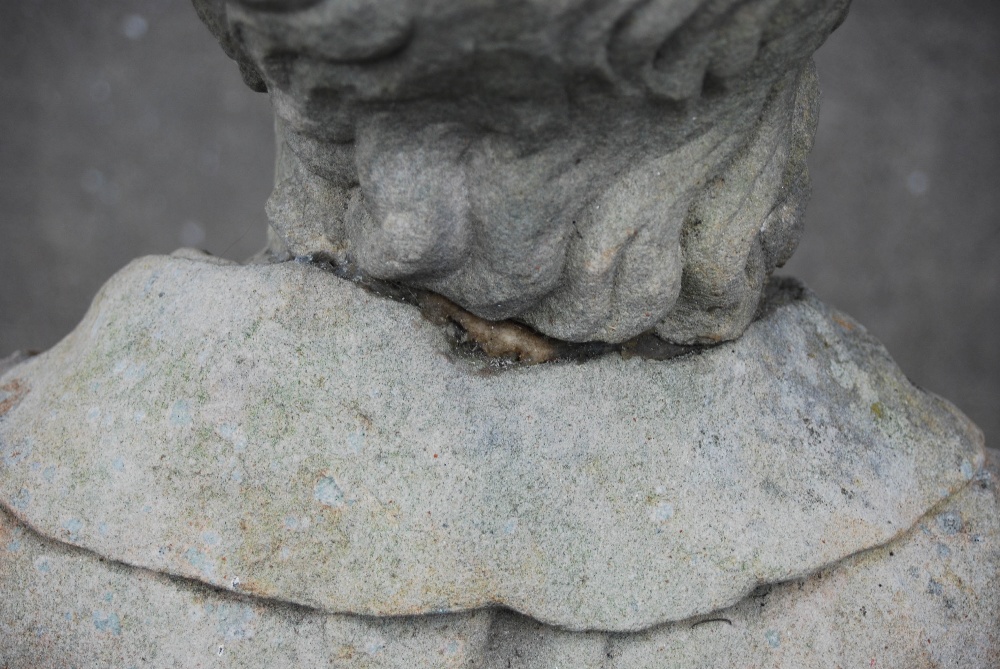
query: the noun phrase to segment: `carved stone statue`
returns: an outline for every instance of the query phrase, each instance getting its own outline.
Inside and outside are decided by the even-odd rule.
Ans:
[[[808,184],[805,160],[815,128],[818,92],[811,55],[846,14],[848,0],[782,0],[551,2],[253,2],[197,0],[195,4],[254,89],[269,91],[277,116],[278,154],[276,184],[269,206],[272,257],[325,254],[354,274],[430,289],[487,320],[516,319],[561,340],[623,342],[649,330],[676,344],[713,343],[738,337],[754,316],[767,276],[790,256],[797,242]]]
[[[860,324],[825,305],[794,280],[768,277],[792,252],[800,229],[817,95],[810,55],[846,13],[843,0],[458,1],[196,0],[195,5],[251,86],[272,96],[279,147],[269,246],[245,266],[189,249],[134,261],[106,283],[80,325],[49,352],[0,360],[0,666],[167,666],[543,669],[665,669],[669,667],[995,667],[1000,654],[1000,459],[969,420],[944,400],[914,387]]]

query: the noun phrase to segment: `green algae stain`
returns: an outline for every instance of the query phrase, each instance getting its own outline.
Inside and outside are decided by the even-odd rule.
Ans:
[[[878,419],[883,421],[886,417],[887,413],[884,405],[880,402],[874,402],[870,407],[872,414]]]

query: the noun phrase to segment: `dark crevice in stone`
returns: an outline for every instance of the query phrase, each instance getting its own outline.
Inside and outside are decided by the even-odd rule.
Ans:
[[[411,286],[362,276],[353,266],[327,254],[318,253],[313,255],[296,257],[294,261],[315,267],[355,284],[372,294],[417,307],[425,318],[445,330],[457,356],[475,363],[484,364],[494,370],[544,363],[580,362],[617,352],[625,359],[636,357],[648,360],[665,361],[700,353],[727,342],[699,345],[679,345],[663,339],[648,331],[620,344],[597,341],[587,342],[569,342],[549,337],[515,320],[490,321],[477,316],[439,294]],[[805,299],[808,291],[799,280],[786,277],[777,277],[769,279],[753,321],[765,318],[784,306]]]
[[[341,262],[327,254],[318,254],[296,257],[295,261],[321,269],[353,283],[373,294],[417,307],[426,319],[444,328],[456,354],[461,358],[488,364],[491,370],[544,363],[580,362],[617,352],[625,359],[636,357],[652,360],[663,361],[702,352],[717,345],[679,345],[663,340],[649,331],[618,345],[600,341],[584,342],[569,342],[549,337],[515,320],[491,321],[475,315],[437,293],[393,282],[363,277],[353,266]]]

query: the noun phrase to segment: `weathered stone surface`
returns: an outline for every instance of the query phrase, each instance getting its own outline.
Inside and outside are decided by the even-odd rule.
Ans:
[[[56,541],[42,539],[0,509],[0,665],[8,669],[63,669],[67,667],[334,667],[403,669],[475,667],[470,661],[481,658],[492,614],[486,611],[408,619],[377,619],[324,614],[308,609],[227,594],[194,583],[109,561]]]
[[[16,365],[30,357],[30,355],[21,351],[17,351],[3,358],[0,358],[0,376],[1,376]]]
[[[387,300],[313,267],[296,263],[240,267],[191,254],[139,259],[107,283],[81,325],[54,349],[17,365],[0,378],[0,501],[38,532],[121,561],[231,589],[337,612],[402,615],[505,605],[542,621],[574,629],[637,630],[731,606],[759,585],[798,578],[864,549],[890,541],[969,481],[982,464],[981,435],[955,408],[913,387],[861,327],[790,284],[775,286],[764,314],[739,341],[667,363],[608,355],[588,361],[499,370],[456,354],[444,333],[410,306]]]
[[[998,454],[993,452],[988,469],[891,544],[857,555],[811,577],[760,589],[730,609],[632,634],[577,633],[554,629],[508,611],[492,611],[382,620],[330,614],[212,590],[195,583],[104,560],[85,551],[42,538],[0,511],[0,665],[13,669],[54,669],[68,666],[301,667],[432,669],[447,667],[490,669],[706,669],[872,667],[994,669],[1000,659],[1000,499],[997,492]]]
[[[812,143],[818,93],[810,56],[846,14],[849,0],[614,0],[600,3],[490,0],[384,2],[195,0],[198,11],[255,89],[269,91],[277,116],[279,159],[269,211],[273,255],[323,253],[363,276],[404,282],[441,293],[484,319],[517,318],[558,339],[621,342],[649,329],[678,344],[735,339],[752,319],[768,274],[790,256],[797,242],[808,185],[805,157]]]
[[[974,482],[925,516],[904,536],[883,547],[861,553],[808,578],[759,589],[734,607],[695,619],[665,625],[635,634],[609,635],[560,632],[508,614],[507,620],[494,622],[494,645],[488,666],[517,668],[568,667],[575,669],[725,669],[729,668],[828,669],[834,667],[881,667],[927,669],[950,666],[977,669],[1000,667],[1000,499],[997,491],[1000,452],[992,451],[991,464]]]

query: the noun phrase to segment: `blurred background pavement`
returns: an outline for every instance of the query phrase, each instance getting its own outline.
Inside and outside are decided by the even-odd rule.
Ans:
[[[234,259],[244,259],[263,246],[273,158],[271,115],[266,96],[251,92],[185,0],[21,0],[0,5],[0,357],[17,349],[44,349],[53,345],[79,321],[100,284],[134,257],[193,246]],[[879,338],[914,382],[953,401],[985,430],[989,445],[1000,446],[1000,20],[1000,4],[993,0],[855,0],[851,15],[817,55],[824,98],[817,144],[810,161],[814,189],[802,245],[783,273],[802,277],[822,298],[854,316]]]

